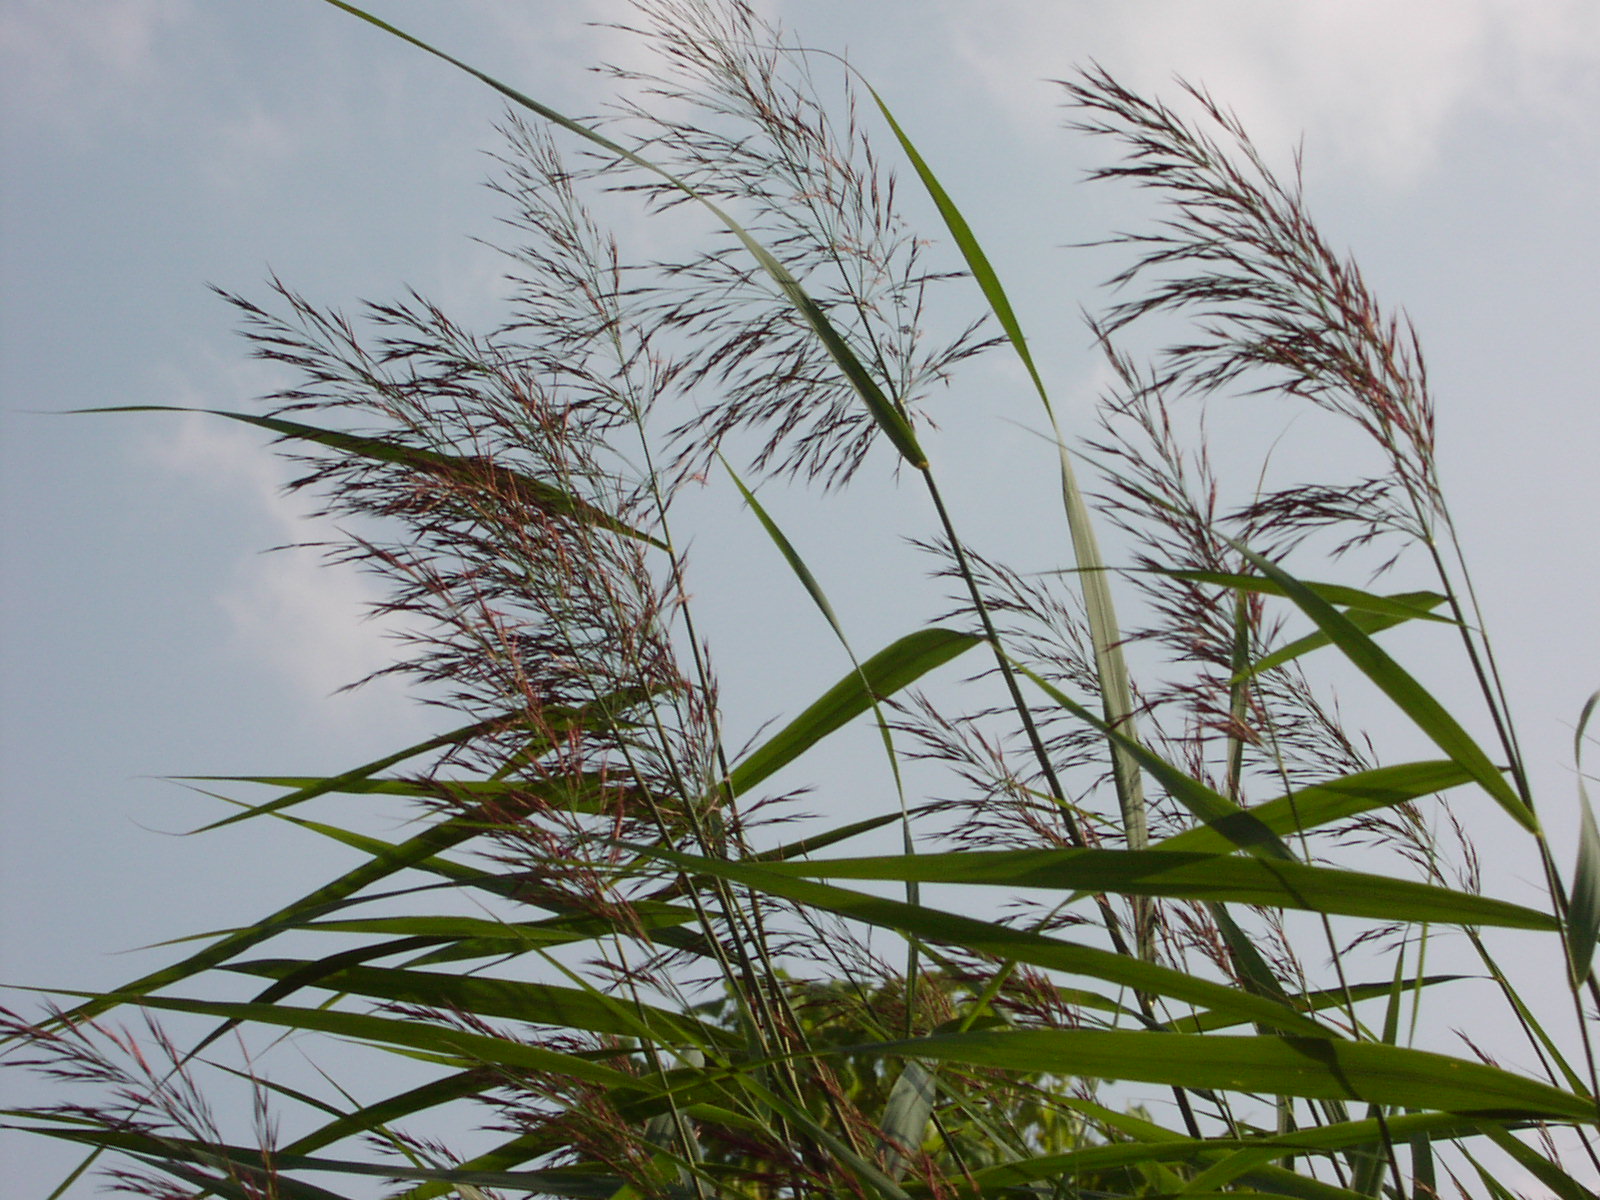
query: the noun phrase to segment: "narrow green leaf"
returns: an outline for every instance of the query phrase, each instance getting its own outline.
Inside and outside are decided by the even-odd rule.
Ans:
[[[978,1169],[970,1181],[956,1186],[958,1196],[990,1196],[1046,1180],[1076,1179],[1088,1171],[1148,1162],[1212,1162],[1234,1154],[1252,1154],[1260,1164],[1284,1157],[1331,1153],[1379,1139],[1382,1131],[1375,1120],[1363,1120],[1323,1126],[1260,1138],[1223,1138],[1193,1139],[1159,1127],[1122,1129],[1136,1144],[1121,1143],[1035,1157]],[[1435,1139],[1452,1139],[1478,1132],[1475,1120],[1450,1113],[1430,1113],[1391,1118],[1389,1124],[1395,1137],[1411,1137],[1428,1146]],[[1285,1171],[1247,1167],[1239,1178],[1269,1188],[1271,1194],[1333,1200],[1352,1200],[1358,1194]],[[1119,1126],[1129,1125],[1124,1114],[1107,1114],[1119,1118]]]
[[[258,924],[226,936],[188,958],[86,1001],[65,1016],[71,1020],[84,1020],[215,967],[247,949],[328,910],[378,880],[433,858],[440,852],[475,837],[480,830],[453,817],[431,827],[400,844],[374,851],[372,859],[272,914]]]
[[[1375,809],[1401,804],[1473,781],[1472,773],[1450,760],[1431,760],[1362,771],[1309,786],[1248,808],[1249,816],[1274,833],[1283,835],[1310,830]],[[1153,848],[1161,851],[1222,852],[1232,847],[1232,841],[1210,825],[1200,825],[1163,840]]]
[[[1510,786],[1486,754],[1432,694],[1323,597],[1273,563],[1237,544],[1235,548],[1292,600],[1339,647],[1349,661],[1371,679],[1447,756],[1464,767],[1513,819],[1532,832],[1539,825],[1531,810]]]
[[[1133,736],[1134,701],[1114,603],[1088,506],[1083,499],[1050,399],[1007,293],[969,223],[881,97],[869,84],[868,90],[934,204],[1007,339],[1023,365],[1050,420],[1057,445],[1064,509],[1083,591],[1104,718],[1108,725]],[[1112,739],[1109,745],[1124,834],[1130,848],[1141,849],[1148,845],[1146,807],[1137,762],[1126,746]],[[1141,948],[1148,953],[1148,913],[1138,917]]]
[[[1359,1002],[1389,995],[1393,987],[1392,982],[1376,982],[1313,991],[1299,996],[1289,997],[1289,1001],[1298,1009],[1310,1013],[1343,1006],[1348,1002]],[[1174,1032],[1199,1033],[1230,1027],[1240,1023],[1235,1016],[1209,1013],[1198,1013],[1167,1022],[1166,1027]],[[1481,977],[1449,974],[1439,974],[1408,980],[1407,990]]]
[[[323,795],[341,792],[358,785],[366,779],[399,763],[437,749],[462,744],[483,733],[503,727],[515,720],[518,714],[508,713],[452,730],[335,776],[309,779],[292,793],[266,804],[248,807],[239,813],[192,831],[202,833],[275,812]],[[246,782],[246,777],[186,777],[191,781],[211,782]]]
[[[1310,634],[1284,646],[1251,664],[1239,677],[1249,678],[1275,668],[1331,643],[1331,638],[1322,632]],[[1370,636],[1415,618],[1388,614],[1378,614],[1351,608],[1345,613],[1356,627]],[[1430,592],[1401,593],[1390,598],[1422,607],[1431,607],[1443,602],[1447,597]]]
[[[288,795],[248,809],[195,831],[204,832],[264,815],[273,814],[322,795],[339,793],[362,794],[370,777],[402,761],[433,750],[464,743],[477,735],[528,721],[525,713],[511,711],[444,734],[339,775],[321,778],[287,777],[303,784]],[[572,708],[551,707],[540,713],[540,727],[530,733],[530,742],[541,748],[549,744],[550,739],[570,730],[590,727],[598,723],[615,723],[618,713],[649,700],[654,690],[646,687],[627,687]],[[226,782],[255,782],[277,778],[270,776],[193,776],[184,778],[195,781]],[[520,786],[527,791],[540,791],[541,787],[550,788],[553,795],[561,795],[559,787],[524,781]]]
[[[1041,1030],[1023,1029],[934,1035],[905,1041],[849,1047],[839,1053],[910,1056],[1012,1070],[1319,1099],[1355,1100],[1470,1115],[1512,1116],[1565,1121],[1593,1121],[1595,1101],[1481,1063],[1397,1046],[1289,1036],[1194,1035],[1120,1030]]]
[[[379,1179],[439,1181],[443,1192],[462,1186],[511,1188],[525,1194],[541,1194],[583,1200],[609,1200],[625,1183],[620,1177],[595,1172],[586,1166],[522,1172],[450,1168],[411,1167],[275,1153],[269,1162],[259,1149],[227,1145],[215,1145],[124,1130],[77,1131],[42,1129],[33,1131],[73,1141],[107,1145],[156,1165],[180,1178],[238,1200],[258,1200],[265,1190],[240,1186],[227,1179],[218,1180],[181,1168],[186,1163],[232,1169],[265,1185],[269,1180],[286,1200],[347,1200],[341,1195],[286,1175],[290,1171],[312,1171]],[[668,1186],[664,1193],[673,1200],[690,1200],[694,1193],[680,1186]]]
[[[742,795],[857,716],[870,709],[873,703],[893,695],[930,671],[955,658],[982,640],[974,636],[938,628],[930,628],[905,636],[866,660],[859,669],[846,675],[790,723],[735,766],[728,780],[733,793]]]
[[[455,1100],[481,1092],[494,1082],[494,1074],[479,1068],[469,1068],[394,1095],[344,1114],[282,1147],[283,1154],[303,1154],[388,1124],[398,1119],[436,1108]]]
[[[833,879],[863,879],[995,885],[1154,896],[1203,901],[1241,903],[1378,919],[1551,930],[1559,928],[1551,915],[1508,902],[1408,880],[1248,856],[1225,856],[1152,850],[1045,849],[1041,850],[964,851],[914,856],[892,855],[773,864],[766,869],[774,874]]]
[[[1501,1125],[1485,1123],[1480,1127],[1482,1132],[1519,1165],[1562,1200],[1594,1200],[1595,1194],[1591,1189],[1581,1184],[1559,1166],[1523,1142]]]

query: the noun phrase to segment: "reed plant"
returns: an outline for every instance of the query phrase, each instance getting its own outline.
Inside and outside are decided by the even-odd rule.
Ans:
[[[1600,844],[1585,798],[1577,856],[1548,842],[1535,795],[1438,475],[1434,403],[1416,336],[1317,231],[1296,173],[1276,174],[1229,112],[1198,87],[1168,105],[1090,67],[1061,84],[1077,128],[1113,152],[1095,179],[1152,193],[1161,219],[1112,241],[1128,256],[1110,305],[1088,323],[1107,381],[1092,428],[1069,428],[977,234],[877,91],[735,0],[636,0],[636,33],[656,50],[658,72],[612,70],[625,100],[598,120],[575,120],[344,2],[328,3],[476,76],[508,100],[500,161],[512,293],[501,326],[476,334],[415,293],[347,318],[275,281],[263,300],[226,293],[254,350],[291,379],[260,411],[216,413],[267,432],[344,533],[329,562],[375,573],[407,639],[397,664],[451,729],[334,777],[244,776],[228,782],[268,790],[222,822],[281,821],[348,847],[358,865],[250,926],[213,936],[173,965],[48,1015],[9,1018],[7,1056],[88,1088],[88,1101],[10,1112],[9,1123],[120,1158],[113,1181],[143,1195],[326,1200],[387,1184],[397,1196],[726,1197],[1510,1197],[1515,1179],[1574,1200],[1600,1175],[1594,1045]],[[837,682],[742,746],[726,733],[778,716],[785,667],[727,723],[700,600],[719,583],[692,572],[689,491],[728,499],[765,555],[838,636]],[[890,473],[924,505],[914,545],[950,595],[936,621],[905,605],[903,637],[858,648],[806,559],[757,497],[763,484],[838,491]],[[941,488],[929,398],[966,387],[978,356],[1013,355],[1037,408],[1059,506],[1029,513],[1042,562],[1009,564]],[[1207,419],[1233,411],[1321,420],[1361,451],[1294,481],[1207,445]],[[370,1063],[294,1087],[225,1048],[242,1035],[338,1039],[427,1074],[396,1091]],[[874,729],[884,764],[850,761],[851,795],[799,798],[798,783],[852,722]],[[1473,843],[1480,830],[1522,839],[1544,874],[1541,905],[1513,904]],[[631,256],[597,213],[624,202],[699,239],[676,257]],[[308,816],[308,802],[337,794],[395,805],[417,824],[397,841]],[[1434,657],[1451,646],[1471,687],[1431,690],[1392,648],[1400,626]],[[1331,682],[1371,684],[1370,732],[1334,703]],[[1529,946],[1565,964],[1564,981],[1519,966]],[[220,1105],[231,1081],[252,1116],[235,1132]]]

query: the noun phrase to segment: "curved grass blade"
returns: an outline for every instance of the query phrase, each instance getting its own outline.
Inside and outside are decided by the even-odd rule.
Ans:
[[[473,76],[513,102],[614,155],[657,176],[706,209],[735,236],[777,286],[793,307],[803,316],[898,452],[917,470],[926,470],[928,462],[907,419],[887,396],[820,307],[803,289],[788,268],[729,214],[683,180],[635,152],[441,50],[343,0],[325,0],[332,5]]]
[[[112,991],[95,996],[63,1016],[70,1021],[85,1020],[220,965],[245,950],[304,922],[307,917],[326,911],[372,883],[411,866],[418,865],[479,834],[480,828],[459,818],[449,818],[396,845],[381,844],[370,860],[279,910],[256,925],[234,932],[178,963],[149,974]]]
[[[290,794],[263,805],[247,807],[243,811],[191,832],[202,833],[281,810],[323,795],[342,792],[378,773],[399,763],[437,749],[461,744],[481,734],[505,727],[519,715],[508,713],[453,730],[335,776],[307,779]],[[199,782],[251,782],[251,777],[230,777],[198,776],[183,779]]]
[[[406,1117],[481,1092],[493,1083],[495,1075],[480,1068],[468,1068],[364,1106],[352,1112],[340,1114],[332,1121],[294,1140],[282,1148],[283,1154],[304,1154]]]
[[[1421,620],[1454,625],[1455,619],[1430,611],[1448,597],[1426,591],[1381,595],[1344,585],[1300,580],[1300,585],[1330,604],[1342,606],[1353,619],[1358,614],[1393,617],[1396,623],[1412,620]],[[1217,584],[1222,587],[1287,598],[1292,594],[1277,580],[1259,575],[1180,569],[1156,568],[1157,573],[1176,579]]]
[[[828,690],[794,720],[732,769],[728,784],[735,795],[745,793],[880,700],[889,697],[983,640],[975,636],[933,627],[903,637],[870,658]]]
[[[1561,1200],[1593,1200],[1594,1192],[1579,1182],[1557,1165],[1521,1141],[1501,1125],[1487,1123],[1481,1126],[1482,1133]]]
[[[922,1057],[983,1067],[1315,1099],[1357,1101],[1476,1116],[1577,1121],[1595,1120],[1595,1100],[1477,1062],[1398,1046],[1293,1036],[1196,1035],[1120,1030],[1017,1030],[932,1035],[906,1041],[848,1047],[838,1052]]]
[[[1559,925],[1550,914],[1512,903],[1409,880],[1255,857],[1181,853],[1158,850],[1045,849],[1041,850],[964,851],[910,856],[877,856],[774,864],[764,868],[772,874],[812,878],[882,880],[993,885],[1154,896],[1200,901],[1239,903],[1368,918],[1554,931]]]
[[[202,1143],[126,1130],[81,1131],[39,1128],[35,1132],[72,1141],[99,1143],[138,1157],[186,1181],[240,1200],[259,1200],[262,1195],[281,1195],[287,1200],[347,1200],[341,1195],[283,1174],[287,1171],[308,1171],[384,1179],[439,1181],[442,1191],[462,1185],[515,1189],[525,1194],[542,1194],[581,1200],[610,1200],[624,1185],[622,1178],[598,1173],[586,1167],[515,1172],[456,1168],[410,1168],[394,1164],[376,1164],[277,1152],[269,1158],[256,1148]],[[245,1189],[227,1180],[216,1180],[178,1165],[186,1163],[232,1169],[260,1182],[263,1189],[270,1182],[277,1191]],[[691,1200],[693,1193],[682,1187],[668,1186],[663,1193],[678,1200]]]
[[[193,832],[202,833],[256,817],[275,813],[317,797],[332,793],[363,794],[368,778],[402,761],[436,749],[465,742],[479,734],[503,729],[528,719],[524,712],[510,711],[439,736],[336,776],[298,780],[302,785],[288,795],[251,807]],[[630,686],[574,708],[550,707],[539,714],[540,729],[531,732],[530,745],[543,749],[564,732],[603,722],[615,724],[619,713],[651,699],[654,689]],[[273,778],[265,776],[191,776],[184,779],[201,782],[256,782]],[[524,781],[522,790],[535,791],[538,785]],[[484,788],[494,794],[492,780]]]

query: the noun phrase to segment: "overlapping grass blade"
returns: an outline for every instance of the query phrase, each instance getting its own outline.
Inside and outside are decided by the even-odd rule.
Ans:
[[[277,1004],[207,1001],[179,997],[116,995],[117,1003],[135,1003],[147,1008],[212,1016],[231,1022],[250,1022],[305,1031],[323,1032],[380,1046],[418,1052],[422,1057],[460,1069],[475,1066],[500,1066],[561,1073],[605,1088],[632,1083],[635,1077],[581,1056],[516,1041],[469,1032],[429,1022],[326,1009],[310,1009]]]
[[[1287,997],[1296,1008],[1306,1012],[1319,1012],[1389,995],[1393,987],[1392,982],[1352,984]],[[1198,1033],[1235,1026],[1241,1023],[1236,1016],[1200,1013],[1168,1022],[1167,1027],[1176,1032]],[[1428,975],[1406,982],[1407,989],[1422,988],[1479,977],[1453,974]]]
[[[122,1150],[189,1182],[240,1200],[258,1200],[262,1194],[281,1195],[287,1200],[347,1200],[342,1195],[284,1174],[289,1171],[308,1171],[368,1178],[438,1181],[443,1191],[463,1185],[514,1189],[525,1194],[541,1194],[583,1200],[606,1200],[617,1195],[626,1181],[583,1167],[537,1171],[500,1171],[459,1168],[415,1168],[277,1152],[269,1157],[257,1148],[202,1143],[126,1130],[39,1129],[34,1131],[70,1141],[99,1144]],[[224,1179],[219,1180],[178,1166],[184,1163],[232,1170],[277,1190],[267,1193]],[[681,1187],[664,1187],[663,1195],[686,1200],[694,1194]]]
[[[86,1001],[64,1015],[71,1021],[85,1020],[216,967],[253,946],[297,926],[345,900],[375,882],[429,859],[478,835],[478,827],[457,817],[439,822],[397,846],[385,846],[368,861],[280,909],[257,924],[225,936],[190,957]]]
[[[1285,1157],[1309,1154],[1330,1153],[1374,1141],[1380,1132],[1377,1121],[1363,1120],[1305,1129],[1289,1135],[1255,1139],[1233,1138],[1195,1139],[1155,1127],[1131,1131],[1136,1142],[1091,1147],[1064,1153],[1038,1156],[975,1170],[969,1180],[956,1185],[956,1195],[986,1196],[1044,1181],[1061,1180],[1080,1181],[1096,1171],[1148,1161],[1201,1164],[1247,1154],[1255,1159],[1235,1176],[1246,1182],[1266,1183],[1250,1179],[1260,1166]],[[1476,1133],[1480,1127],[1476,1120],[1452,1113],[1436,1112],[1393,1118],[1389,1122],[1395,1134],[1427,1140],[1455,1138]],[[1295,1174],[1291,1178],[1305,1181],[1300,1190],[1286,1180],[1291,1172],[1272,1172],[1271,1195],[1337,1197],[1346,1200],[1359,1194]]]
[[[1249,678],[1283,665],[1319,648],[1332,644],[1329,635],[1317,632],[1298,639],[1266,655],[1250,664],[1240,677]],[[1374,613],[1354,607],[1347,607],[1344,611],[1354,625],[1369,636],[1396,626],[1416,617]],[[1429,591],[1398,594],[1387,598],[1413,604],[1420,608],[1432,608],[1445,601],[1446,597]]]
[[[1056,686],[1023,665],[1019,670],[1065,710],[1094,727],[1123,748],[1174,797],[1209,827],[1240,848],[1287,861],[1294,858],[1288,848],[1272,829],[1258,819],[1254,814],[1168,762],[1122,731],[1113,727],[1066,695]]]

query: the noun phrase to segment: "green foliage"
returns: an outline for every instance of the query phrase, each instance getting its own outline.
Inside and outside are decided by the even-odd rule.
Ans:
[[[233,784],[272,790],[224,822],[277,819],[349,847],[359,865],[251,927],[222,933],[174,965],[7,1032],[22,1058],[96,1089],[91,1104],[12,1111],[12,1124],[133,1161],[123,1183],[152,1195],[333,1198],[393,1180],[406,1198],[524,1194],[579,1197],[1354,1196],[1508,1195],[1493,1164],[1512,1164],[1559,1196],[1579,1196],[1597,1153],[1592,1014],[1600,848],[1586,804],[1572,892],[1545,836],[1436,472],[1433,406],[1415,337],[1320,238],[1295,182],[1274,177],[1234,119],[1197,89],[1189,116],[1088,70],[1064,85],[1084,132],[1113,139],[1125,157],[1096,175],[1153,191],[1166,220],[1134,236],[1117,303],[1093,322],[1113,381],[1087,438],[1063,433],[1021,322],[975,232],[882,96],[866,89],[953,253],[915,231],[852,102],[861,85],[766,24],[741,1],[638,0],[639,31],[661,55],[660,76],[614,73],[653,103],[621,103],[601,133],[342,2],[329,2],[494,86],[511,103],[500,190],[511,205],[513,301],[500,329],[473,335],[421,298],[368,306],[362,327],[279,286],[270,306],[231,296],[256,352],[295,373],[264,414],[215,412],[272,432],[327,511],[359,528],[331,557],[378,573],[414,633],[400,670],[457,715],[453,731],[333,777],[240,775]],[[817,605],[843,646],[835,684],[742,750],[727,742],[709,644],[697,626],[678,493],[727,469],[759,553]],[[928,499],[919,545],[954,592],[937,622],[902,606],[904,635],[860,658],[824,585],[756,495],[774,478],[837,488],[888,464]],[[926,402],[983,354],[1016,354],[1054,433],[1061,509],[1026,512],[1047,558],[1024,573],[966,539],[940,488]],[[1259,463],[1215,474],[1200,417],[1257,393],[1366,435],[1376,470],[1278,486]],[[432,1074],[388,1095],[365,1066],[314,1092],[271,1081],[251,1060],[200,1081],[231,1030],[330,1036]],[[1494,801],[1497,836],[1525,838],[1546,872],[1539,908],[1485,894],[1445,791]],[[708,218],[703,247],[674,262],[628,257],[587,205],[607,191]],[[859,720],[876,724],[892,782],[845,762],[850,795],[818,797],[831,818],[791,832],[790,785]],[[1525,1038],[1538,1075],[1446,1038],[1432,1015],[1474,977],[1494,981],[1498,1026]],[[1391,757],[1331,705],[1322,668],[1363,676],[1438,758]],[[1378,639],[1423,626],[1454,639],[1478,693],[1440,695]],[[1540,981],[1501,969],[1487,932],[1543,941],[1570,969],[1570,1014],[1551,1016]],[[333,794],[393,802],[423,826],[394,844],[303,815]],[[1424,577],[1394,593],[1303,578],[1366,560]],[[226,1082],[244,1087],[257,1117],[253,1139],[223,1133],[211,1097]],[[465,1114],[495,1140],[469,1153],[442,1140]],[[1440,973],[1429,960],[1446,937],[1465,947],[1467,968]],[[140,1009],[149,1031],[137,1037],[102,1022],[114,1009]],[[1167,344],[1144,365],[1123,348],[1135,329]],[[901,849],[832,850],[895,826]],[[155,1018],[206,1026],[186,1049]]]

